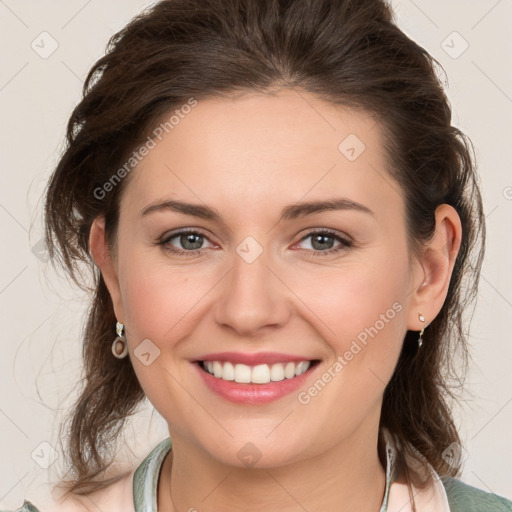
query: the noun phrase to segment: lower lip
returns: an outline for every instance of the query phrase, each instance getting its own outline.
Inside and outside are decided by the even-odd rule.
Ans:
[[[291,379],[286,379],[266,384],[243,384],[232,381],[228,381],[218,378],[203,370],[199,363],[193,363],[202,378],[209,389],[229,401],[237,403],[248,404],[265,404],[279,399],[295,391],[303,385],[317,365],[312,366],[304,373]]]

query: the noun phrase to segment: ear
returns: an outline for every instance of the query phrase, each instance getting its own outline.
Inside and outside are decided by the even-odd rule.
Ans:
[[[105,227],[105,221],[104,217],[100,216],[93,221],[90,231],[89,238],[89,249],[91,256],[96,264],[100,269],[104,280],[110,294],[116,317],[119,322],[124,323],[124,309],[118,280],[116,264],[106,238]]]
[[[415,262],[413,274],[413,283],[415,287],[411,294],[410,309],[408,324],[409,330],[420,330],[432,322],[442,308],[447,295],[450,281],[456,258],[460,249],[462,237],[462,228],[459,215],[453,207],[447,204],[441,204],[435,211],[436,226],[434,235],[428,242],[420,259]],[[418,317],[419,312],[424,316],[426,322],[421,322]]]

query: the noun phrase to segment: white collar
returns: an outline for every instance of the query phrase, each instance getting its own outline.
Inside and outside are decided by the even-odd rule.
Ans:
[[[384,502],[380,512],[412,512],[412,508],[408,484],[392,480],[395,472],[396,446],[394,440],[387,430],[384,430],[384,438],[386,441],[386,454],[387,458],[386,481],[392,483],[386,486],[386,494],[384,498]],[[426,488],[421,490],[417,488],[411,483],[411,488],[417,512],[450,512],[449,504],[446,492],[443,484],[438,474],[428,462],[424,458],[423,465],[419,466],[417,462],[412,460],[408,463],[420,471],[428,471],[432,476],[432,481]]]

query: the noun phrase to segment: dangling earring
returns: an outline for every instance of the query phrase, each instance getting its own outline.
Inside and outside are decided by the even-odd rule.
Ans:
[[[112,344],[112,353],[116,358],[121,359],[128,355],[128,349],[126,337],[123,334],[124,325],[118,321],[116,324],[116,331],[118,336],[115,339]]]
[[[420,348],[421,347],[423,342],[423,338],[422,338],[425,328],[423,328],[420,333],[418,340],[418,348]],[[424,316],[420,313],[418,316],[418,317],[421,322],[425,322],[425,320]]]

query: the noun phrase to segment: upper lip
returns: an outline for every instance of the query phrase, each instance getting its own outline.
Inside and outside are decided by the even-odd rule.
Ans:
[[[316,359],[308,357],[282,353],[268,352],[252,353],[230,352],[221,352],[217,353],[212,353],[196,358],[195,361],[210,361],[229,362],[237,364],[244,364],[249,366],[253,366],[261,364],[270,364],[291,362],[312,361]]]

